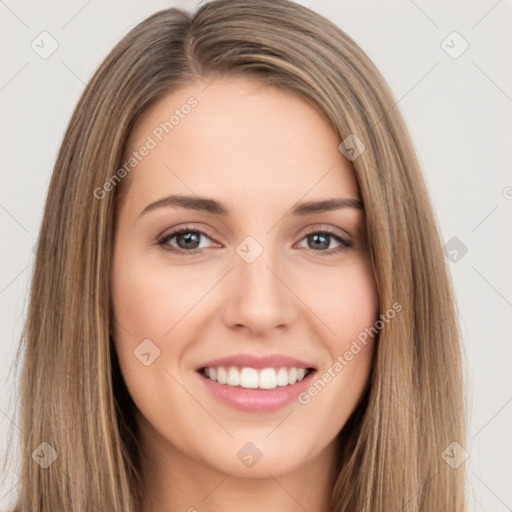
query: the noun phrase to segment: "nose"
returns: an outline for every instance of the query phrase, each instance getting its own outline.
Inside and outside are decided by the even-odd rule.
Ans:
[[[234,269],[230,272],[231,276],[226,285],[226,299],[224,303],[223,320],[228,327],[239,330],[246,330],[254,335],[261,336],[271,332],[278,328],[282,330],[290,326],[294,319],[295,310],[294,301],[296,297],[290,289],[286,282],[286,276],[278,260],[269,250],[264,250],[252,263],[238,254],[234,254]]]

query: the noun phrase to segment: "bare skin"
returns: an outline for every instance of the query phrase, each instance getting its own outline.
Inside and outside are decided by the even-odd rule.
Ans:
[[[349,349],[360,332],[374,324],[378,314],[377,291],[367,250],[363,210],[347,207],[301,217],[287,214],[299,202],[341,198],[359,199],[357,183],[349,162],[337,149],[341,139],[315,109],[302,100],[279,89],[263,87],[248,79],[218,78],[206,87],[207,81],[167,95],[138,121],[129,143],[133,151],[142,146],[150,135],[157,143],[132,171],[116,227],[111,280],[115,318],[114,342],[128,390],[136,404],[147,496],[144,512],[179,511],[233,511],[326,512],[335,476],[337,435],[359,401],[369,375],[373,346],[371,340],[338,372],[332,367]],[[234,354],[285,354],[311,363],[317,370],[314,380],[329,372],[325,386],[305,404],[296,400],[277,410],[257,413],[237,410],[209,393],[196,369],[202,362]],[[148,204],[172,194],[207,197],[224,204],[231,214],[225,216],[173,206],[154,208],[141,215]],[[199,102],[159,142],[155,129],[192,96]],[[148,338],[161,352],[147,367],[133,353]],[[236,454],[250,441],[262,455],[250,468]],[[199,243],[191,250],[180,234],[158,245],[165,235],[185,226]],[[257,248],[263,252],[250,264],[236,248],[243,247],[252,255]],[[335,232],[315,241],[311,235],[330,228]],[[340,236],[353,244],[348,248],[335,237]],[[150,343],[148,349],[153,360],[156,351]],[[164,247],[183,252],[177,255]]]

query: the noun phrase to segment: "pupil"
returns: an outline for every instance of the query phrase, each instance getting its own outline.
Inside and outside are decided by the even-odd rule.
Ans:
[[[186,234],[182,234],[178,236],[178,242],[182,236],[185,241],[184,247],[186,248],[190,248],[190,243],[194,244],[195,243],[199,244],[199,234],[195,233],[196,234],[187,233]],[[179,246],[183,245],[178,243]]]
[[[317,248],[323,248],[327,249],[329,246],[328,238],[329,237],[324,234],[316,234],[312,235],[309,235],[313,238],[314,242],[314,246]],[[318,241],[319,237],[324,239],[324,243]]]

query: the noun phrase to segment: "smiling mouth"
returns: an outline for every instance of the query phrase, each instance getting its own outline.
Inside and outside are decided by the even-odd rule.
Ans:
[[[316,370],[313,368],[301,368],[293,367],[267,368],[259,369],[248,367],[241,368],[234,366],[227,367],[223,366],[217,367],[202,367],[198,371],[202,376],[219,384],[237,388],[252,389],[261,389],[266,390],[289,386],[301,381]]]

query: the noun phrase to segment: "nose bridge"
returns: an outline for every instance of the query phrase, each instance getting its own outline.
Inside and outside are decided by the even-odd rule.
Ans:
[[[234,286],[230,294],[230,299],[228,322],[233,325],[241,324],[259,331],[287,324],[290,320],[290,292],[284,284],[284,276],[280,276],[281,261],[277,248],[270,248],[271,235],[265,238],[267,247],[253,237],[249,236],[237,246],[233,271]]]

